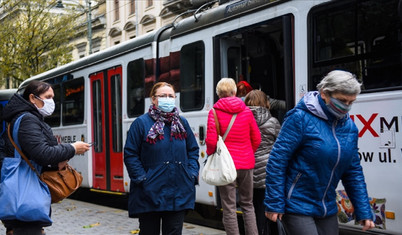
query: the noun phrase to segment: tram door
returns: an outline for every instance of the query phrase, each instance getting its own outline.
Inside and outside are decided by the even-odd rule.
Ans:
[[[263,91],[273,99],[271,102],[271,113],[281,121],[283,121],[284,113],[294,106],[294,81],[293,62],[294,58],[293,51],[293,18],[289,15],[285,15],[241,29],[221,35],[216,38],[216,42],[220,47],[221,65],[220,74],[216,78],[227,77],[233,78],[237,82],[242,81],[246,81],[251,85],[253,89],[258,89]]]
[[[123,180],[123,154],[122,131],[122,96],[121,92],[122,88],[122,69],[121,66],[90,75],[92,108],[92,135],[94,143],[93,152],[93,188],[103,190],[122,192],[124,191]]]

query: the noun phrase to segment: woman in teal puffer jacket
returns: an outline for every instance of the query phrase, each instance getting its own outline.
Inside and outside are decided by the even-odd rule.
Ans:
[[[278,138],[270,155],[266,170],[266,197],[264,202],[266,207],[266,217],[273,221],[283,217],[284,224],[289,234],[330,235],[338,235],[338,229],[336,195],[335,189],[341,179],[349,197],[354,205],[356,218],[363,226],[363,231],[374,227],[373,217],[369,203],[368,196],[358,152],[358,129],[347,113],[360,91],[361,85],[351,73],[343,71],[332,71],[317,85],[318,91],[307,93],[295,108],[288,112]]]

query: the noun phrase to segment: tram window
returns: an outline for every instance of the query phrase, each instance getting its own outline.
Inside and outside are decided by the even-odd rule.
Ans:
[[[353,55],[355,55],[353,41],[354,43],[354,34],[353,11],[350,9],[346,9],[342,11],[333,12],[328,14],[318,15],[316,18],[317,25],[316,30],[316,40],[315,61],[323,61]]]
[[[334,69],[340,69],[349,71],[355,74],[363,84],[363,91],[389,90],[402,87],[401,64],[401,44],[402,38],[400,37],[402,24],[398,14],[398,0],[383,1],[371,0],[364,0],[360,1],[355,1],[335,2],[323,5],[313,10],[309,16],[311,24],[309,35],[314,39],[310,40],[313,53],[310,58],[311,64],[310,76],[311,80],[309,89],[315,89],[317,84],[325,74]]]
[[[54,127],[56,127],[60,126],[61,109],[61,105],[60,98],[61,100],[60,93],[60,85],[58,84],[56,85],[52,85],[53,91],[54,91],[54,95],[55,109],[52,115],[45,117],[45,122],[50,125],[48,126]]]
[[[205,66],[205,49],[202,41],[183,46],[181,50],[180,67],[180,107],[182,111],[189,111],[200,110],[203,108],[204,104],[205,76],[204,74]]]
[[[180,53],[181,52],[177,51],[175,52],[171,52],[169,56],[163,57],[160,58],[159,69],[160,67],[160,74],[158,78],[158,82],[166,82],[170,84],[174,87],[176,92],[180,92]]]
[[[62,114],[63,119],[62,121],[63,125],[67,125],[82,124],[84,119],[84,78],[79,78],[77,79],[71,80],[63,83],[63,93],[62,110],[63,116]]]
[[[111,103],[112,111],[111,109],[112,115],[112,125],[113,151],[116,152],[121,152],[122,150],[122,140],[121,135],[122,137],[121,129],[122,131],[121,104],[121,78],[120,74],[116,74],[111,77]]]
[[[103,151],[102,147],[103,139],[103,125],[102,120],[103,122],[102,115],[102,95],[101,82],[100,80],[96,80],[92,82],[92,88],[93,96],[92,103],[93,111],[92,109],[93,117],[93,123],[94,131],[93,136],[95,144],[94,147],[95,152],[99,153]]]
[[[138,59],[128,63],[127,72],[127,109],[128,117],[136,117],[144,114],[144,97],[145,99],[144,92],[144,59]]]

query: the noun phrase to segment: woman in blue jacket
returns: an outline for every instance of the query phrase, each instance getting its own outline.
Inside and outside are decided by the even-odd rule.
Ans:
[[[199,166],[198,160],[199,154],[199,148],[193,133],[186,119],[180,116],[175,105],[175,92],[172,85],[164,82],[159,82],[154,85],[151,91],[150,96],[152,103],[147,113],[137,118],[132,124],[128,133],[124,151],[124,161],[131,180],[130,187],[129,204],[128,208],[130,217],[138,217],[140,225],[140,234],[151,235],[160,233],[160,224],[162,220],[162,234],[181,234],[186,210],[194,208],[195,200],[195,186],[198,182]]]
[[[337,218],[336,189],[339,181],[341,180],[349,197],[354,205],[356,218],[363,226],[363,231],[374,227],[373,218],[358,152],[358,130],[348,113],[360,90],[361,85],[351,73],[343,71],[336,70],[327,74],[317,86],[318,91],[308,92],[301,100],[296,107],[287,113],[283,126],[269,158],[266,170],[266,197],[264,202],[266,207],[266,217],[273,221],[283,218],[283,222],[289,234],[330,235],[339,235]]]

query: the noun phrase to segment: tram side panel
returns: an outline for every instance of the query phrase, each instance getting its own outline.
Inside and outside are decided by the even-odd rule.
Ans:
[[[400,196],[402,191],[402,186],[400,182],[402,178],[402,136],[400,131],[401,119],[402,115],[400,110],[402,98],[402,92],[396,91],[394,92],[386,92],[374,94],[361,94],[355,104],[351,112],[351,116],[359,130],[359,155],[364,173],[371,205],[373,210],[375,223],[377,228],[387,231],[399,232],[402,231],[401,217],[402,209]],[[339,187],[338,196],[340,208],[339,217],[343,223],[353,224],[355,222],[350,222],[353,218],[353,208],[343,191],[343,187]]]

